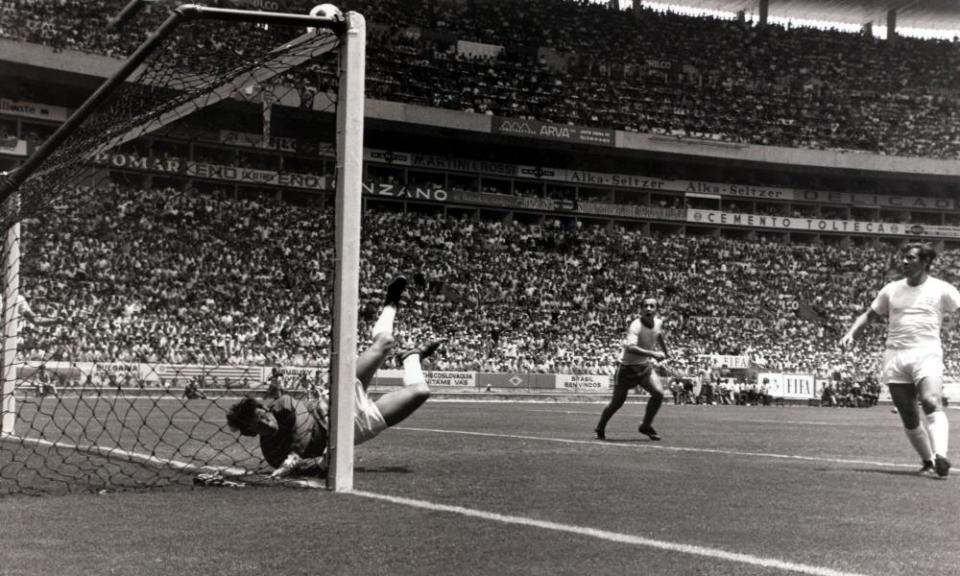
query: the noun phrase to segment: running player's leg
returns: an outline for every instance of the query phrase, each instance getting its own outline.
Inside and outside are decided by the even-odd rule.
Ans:
[[[365,350],[358,356],[356,366],[356,377],[361,383],[364,389],[367,389],[373,377],[391,353],[395,342],[393,334],[394,322],[402,294],[408,281],[402,276],[393,280],[387,289],[387,293],[383,307],[372,331],[373,341],[370,347]]]
[[[901,383],[890,383],[888,385],[893,403],[902,421],[905,433],[911,445],[924,462],[924,471],[929,467],[934,458],[934,454],[930,444],[929,437],[921,423],[918,405],[917,387],[913,384]]]
[[[603,410],[599,421],[595,429],[595,435],[597,439],[605,440],[605,429],[607,424],[612,417],[624,404],[628,395],[629,391],[635,384],[629,381],[629,377],[630,369],[623,366],[619,365],[614,376],[614,386],[612,396],[608,404]]]
[[[393,426],[404,420],[420,407],[430,397],[430,390],[422,370],[421,361],[435,352],[444,341],[439,340],[430,342],[412,350],[402,353],[400,357],[403,367],[403,388],[383,395],[376,401],[376,405],[388,426]]]
[[[918,401],[919,397],[917,384],[932,375],[935,371],[922,372],[922,363],[918,365],[915,357],[910,351],[894,350],[887,350],[884,355],[883,368],[883,382],[887,384],[891,394],[891,398],[903,424],[905,433],[911,445],[924,462],[920,473],[929,474],[934,472],[935,459],[928,432],[922,424]],[[928,396],[927,403],[932,402]]]
[[[641,433],[648,436],[653,440],[660,440],[659,436],[652,426],[653,421],[663,402],[664,392],[660,378],[655,369],[651,369],[641,379],[639,385],[651,396],[647,403],[643,421],[637,430]]]
[[[934,373],[922,378],[918,382],[916,388],[918,401],[925,415],[927,433],[935,464],[935,468],[938,475],[944,477],[948,475],[951,465],[947,456],[949,436],[949,424],[946,413],[943,409],[942,391],[943,387],[943,375]]]
[[[605,440],[605,429],[607,424],[612,417],[624,404],[629,393],[630,387],[615,385],[612,396],[608,404],[603,410],[599,421],[595,429],[595,434],[598,439]]]

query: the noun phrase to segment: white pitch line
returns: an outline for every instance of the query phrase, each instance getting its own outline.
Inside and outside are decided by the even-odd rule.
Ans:
[[[868,426],[873,424],[858,422],[842,422],[813,420],[807,421],[753,419],[749,420],[738,420],[737,424],[766,424],[789,425],[814,425],[844,427],[859,427]],[[599,411],[573,410],[541,409],[528,409],[527,412],[544,413],[551,413],[585,415],[597,415]],[[886,426],[889,424],[880,423],[876,423],[877,426]]]
[[[654,539],[628,534],[575,525],[564,524],[519,516],[507,515],[462,507],[362,491],[354,491],[345,493],[426,510],[456,514],[463,516],[506,524],[550,530],[619,543],[690,555],[772,569],[815,576],[865,576],[859,573],[847,572],[824,567],[750,555],[721,549]]]
[[[570,410],[548,409],[527,409],[526,412],[543,413],[575,414],[585,414],[594,415],[599,414],[597,410],[588,411],[584,410]]]
[[[883,467],[916,468],[916,465],[874,461],[805,456],[786,454],[769,453],[719,449],[666,446],[661,444],[645,443],[640,444],[611,442],[596,440],[584,440],[492,433],[469,431],[434,429],[401,426],[394,429],[426,432],[496,438],[527,440],[571,444],[594,445],[609,447],[633,448],[668,451],[713,454],[728,456],[740,456],[787,460],[792,460],[850,465],[863,465]]]
[[[758,420],[744,420],[737,422],[741,424],[771,424],[778,425],[801,426],[811,425],[820,426],[843,427],[882,427],[887,428],[891,425],[889,423],[879,422],[870,423],[866,422],[844,422],[822,421],[813,420],[809,421],[779,420],[768,420],[760,419]]]

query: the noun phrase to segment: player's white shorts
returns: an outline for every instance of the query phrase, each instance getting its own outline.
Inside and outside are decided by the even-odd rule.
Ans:
[[[364,389],[360,380],[355,380],[355,406],[354,410],[355,430],[354,444],[358,445],[371,439],[377,436],[388,427],[379,409]]]
[[[942,350],[938,347],[933,346],[903,349],[886,349],[884,356],[882,379],[883,384],[915,384],[925,378],[934,377],[942,378],[945,371]]]

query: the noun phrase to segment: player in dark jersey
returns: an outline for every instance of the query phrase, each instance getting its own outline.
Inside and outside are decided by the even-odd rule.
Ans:
[[[665,339],[662,332],[662,320],[657,316],[658,300],[652,296],[642,300],[641,317],[630,323],[624,343],[620,362],[614,377],[614,386],[612,398],[601,414],[600,420],[595,429],[595,437],[600,440],[606,440],[605,431],[608,422],[624,403],[630,390],[639,386],[650,394],[643,421],[637,430],[656,442],[661,439],[652,426],[653,420],[663,401],[664,392],[657,370],[656,363],[665,360],[669,355]]]
[[[282,392],[276,397],[248,397],[230,407],[227,414],[228,426],[246,436],[259,436],[261,449],[265,460],[274,469],[273,476],[301,475],[322,475],[326,473],[325,459],[328,437],[329,407],[328,392],[324,389],[316,399],[298,399]],[[438,349],[443,340],[432,341],[397,355],[403,366],[403,388],[383,395],[374,402],[366,391],[376,372],[393,352],[394,343],[393,330],[394,320],[407,280],[400,276],[389,285],[383,309],[373,329],[373,344],[357,358],[355,387],[356,397],[354,417],[355,443],[360,444],[375,437],[384,430],[401,422],[423,404],[431,394],[419,363]]]
[[[291,454],[296,454],[298,458],[317,459],[314,463],[304,462],[297,468],[302,472],[306,472],[309,466],[319,466],[327,445],[327,411],[315,400],[305,401],[283,394],[278,397],[267,397],[261,398],[249,397],[232,406],[227,417],[229,426],[247,436],[259,436],[262,454],[267,463],[275,469],[280,469]]]

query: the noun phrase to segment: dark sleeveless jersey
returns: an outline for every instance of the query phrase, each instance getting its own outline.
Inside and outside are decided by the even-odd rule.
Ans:
[[[274,468],[279,467],[290,453],[294,452],[305,459],[323,456],[327,445],[327,404],[322,400],[299,400],[287,395],[283,395],[276,399],[263,401],[265,406],[275,417],[278,425],[278,431],[271,436],[260,435],[260,445],[264,459]]]

